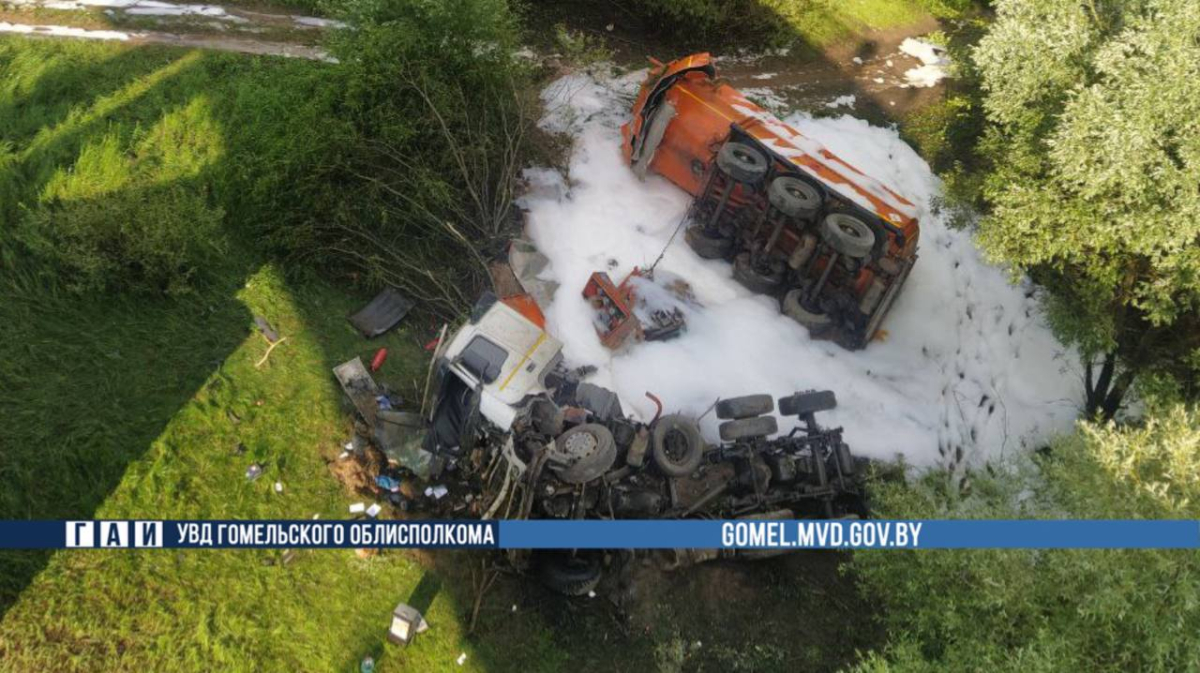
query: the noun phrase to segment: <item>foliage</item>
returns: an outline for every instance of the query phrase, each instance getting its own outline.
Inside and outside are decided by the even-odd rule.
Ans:
[[[611,61],[613,56],[612,50],[608,49],[602,39],[583,32],[569,29],[565,24],[559,23],[554,26],[554,42],[562,57],[563,61],[578,69],[586,69]]]
[[[940,16],[957,15],[960,7],[964,10],[972,5],[971,0],[862,0],[852,3],[838,3],[821,0],[639,0],[626,6],[626,11],[645,18],[650,25],[669,26],[673,35],[687,36],[692,42],[706,47],[723,46],[759,49],[763,46],[799,46],[819,49],[862,32],[914,23],[931,13]]]
[[[863,663],[859,671],[995,670],[1000,671],[1172,671],[1195,670],[1200,642],[1200,557],[1188,550],[931,550],[916,552],[856,553],[855,566],[863,580],[865,592],[883,603],[892,644]],[[955,495],[941,476],[930,475],[914,486],[885,486],[879,500],[880,516],[907,518],[992,518],[1195,519],[1200,516],[1200,412],[1179,405],[1157,410],[1143,426],[1131,427],[1082,423],[1077,434],[1058,441],[1045,456],[994,475],[976,475],[969,495]]]
[[[1081,347],[1089,373],[1088,410],[1112,417],[1138,372],[1169,371],[1188,388],[1194,387],[1200,339],[1200,194],[1195,187],[1200,178],[1200,63],[1200,16],[1191,0],[1080,3],[1067,0],[998,1],[996,21],[974,54],[985,92],[984,108],[989,124],[982,148],[992,166],[981,191],[990,211],[980,226],[980,240],[990,256],[1034,277],[1048,289],[1051,321],[1065,339]],[[1093,361],[1104,360],[1098,376],[1092,377]]]
[[[526,156],[526,138],[536,118],[530,74],[514,57],[517,28],[504,0],[457,0],[435,3],[400,0],[361,0],[343,5],[344,16],[356,29],[341,32],[333,46],[341,62],[334,77],[342,86],[337,114],[349,124],[337,141],[341,151],[329,163],[326,181],[342,186],[340,195],[321,214],[297,225],[265,232],[293,257],[321,267],[351,270],[367,285],[392,284],[423,304],[424,308],[449,318],[468,308],[488,281],[488,258],[501,252],[517,225],[511,205],[518,172]]]

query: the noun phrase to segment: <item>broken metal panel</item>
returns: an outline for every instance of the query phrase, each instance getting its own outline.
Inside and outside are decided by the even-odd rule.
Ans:
[[[529,241],[522,239],[514,239],[511,243],[509,250],[509,265],[514,276],[525,292],[534,298],[538,305],[544,307],[550,304],[559,285],[556,281],[540,279],[539,275],[550,265],[549,259],[543,254]]]
[[[351,360],[343,363],[334,368],[333,372],[342,388],[369,426],[374,427],[376,423],[378,411],[378,403],[376,398],[383,393],[369,373],[359,356]]]
[[[389,287],[380,292],[362,309],[348,317],[352,325],[367,338],[376,337],[390,330],[406,316],[415,303],[402,295],[394,289]]]
[[[423,448],[427,430],[424,420],[420,414],[390,410],[380,410],[377,415],[377,423],[374,429],[374,440],[389,460],[410,471],[420,479],[425,480],[429,479],[433,471],[434,455]]]

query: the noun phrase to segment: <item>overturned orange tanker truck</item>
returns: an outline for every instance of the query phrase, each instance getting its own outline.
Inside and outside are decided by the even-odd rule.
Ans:
[[[733,261],[735,279],[751,290],[776,296],[784,313],[807,327],[815,338],[828,338],[850,349],[862,348],[876,335],[916,261],[919,230],[913,203],[834,155],[815,140],[793,129],[718,79],[710,55],[704,52],[653,67],[635,102],[632,119],[622,127],[624,156],[639,177],[655,171],[695,197],[685,239],[701,257]]]

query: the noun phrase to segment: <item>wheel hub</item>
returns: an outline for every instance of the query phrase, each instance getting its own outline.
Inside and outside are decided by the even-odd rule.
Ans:
[[[585,432],[579,432],[565,439],[563,447],[564,453],[568,456],[575,459],[581,459],[591,455],[596,450],[598,443],[595,437],[589,433]]]

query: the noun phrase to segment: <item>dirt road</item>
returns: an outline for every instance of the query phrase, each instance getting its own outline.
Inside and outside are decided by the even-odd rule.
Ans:
[[[317,17],[217,5],[176,3],[159,0],[5,0],[0,6],[0,32],[41,37],[117,41],[133,44],[156,44],[209,49],[259,55],[270,55],[328,61],[333,59],[317,45],[325,31],[345,27],[340,22]]]

